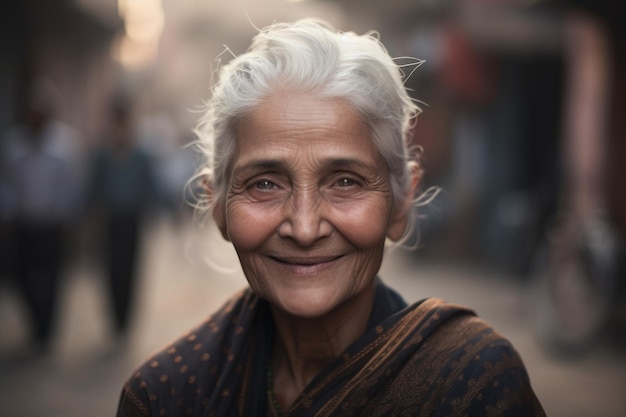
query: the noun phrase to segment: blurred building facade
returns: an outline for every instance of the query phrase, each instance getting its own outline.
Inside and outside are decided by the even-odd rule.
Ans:
[[[22,2],[8,2],[2,6],[1,20],[5,35],[0,42],[0,58],[2,70],[0,104],[2,108],[0,119],[0,127],[5,129],[19,118],[28,85],[37,78],[47,78],[56,84],[62,93],[63,103],[60,116],[66,121],[88,134],[96,130],[101,103],[113,76],[114,66],[110,59],[110,42],[121,26],[121,21],[117,15],[116,5],[114,1],[101,2],[106,8],[97,10],[82,7],[80,3],[69,0],[50,2],[39,0],[27,0]]]

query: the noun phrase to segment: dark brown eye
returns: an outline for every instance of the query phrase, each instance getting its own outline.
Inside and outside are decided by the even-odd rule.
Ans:
[[[258,189],[263,190],[267,190],[275,188],[276,185],[272,182],[268,180],[260,180],[255,183],[255,187]]]
[[[350,178],[341,178],[341,179],[337,181],[336,185],[340,187],[347,187],[352,186],[356,184],[356,181]]]

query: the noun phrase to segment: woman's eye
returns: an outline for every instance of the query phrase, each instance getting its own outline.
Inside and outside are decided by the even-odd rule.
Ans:
[[[341,179],[337,181],[336,185],[340,187],[347,187],[354,186],[356,183],[356,181],[350,178],[341,178]]]
[[[269,190],[275,188],[275,184],[272,182],[268,180],[260,180],[255,183],[255,187],[256,189],[265,190]]]

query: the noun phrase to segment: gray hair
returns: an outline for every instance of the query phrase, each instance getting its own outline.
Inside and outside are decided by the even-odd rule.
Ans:
[[[417,155],[411,148],[411,131],[414,117],[421,111],[404,87],[402,68],[391,58],[375,32],[358,35],[352,32],[337,32],[322,20],[305,19],[292,23],[276,23],[261,30],[254,38],[247,52],[235,58],[219,69],[219,79],[212,89],[212,95],[196,130],[199,149],[206,158],[197,177],[212,184],[211,201],[205,199],[202,205],[207,208],[224,197],[227,190],[239,123],[277,89],[310,94],[326,98],[338,98],[354,108],[370,128],[373,141],[389,167],[391,192],[394,203],[404,200],[410,183],[410,162],[415,161]],[[410,210],[409,228],[415,223],[415,212]],[[418,67],[421,61],[413,60],[413,67]]]

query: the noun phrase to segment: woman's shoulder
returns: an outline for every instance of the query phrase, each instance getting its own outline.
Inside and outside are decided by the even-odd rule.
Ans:
[[[139,370],[143,370],[163,368],[170,372],[185,373],[185,365],[192,365],[196,366],[209,361],[211,357],[221,354],[221,346],[228,337],[228,333],[238,331],[234,328],[235,320],[255,297],[249,289],[245,289],[234,295],[209,317],[198,325],[180,336],[153,355],[140,366]]]
[[[180,408],[181,404],[196,409],[206,402],[220,375],[224,360],[223,356],[228,354],[224,348],[232,334],[238,333],[238,318],[248,309],[255,299],[251,291],[246,289],[238,293],[230,299],[204,322],[182,335],[147,359],[137,368],[126,382],[120,403],[120,410],[123,405],[144,408],[151,411],[147,415],[156,415],[164,410],[171,414],[173,408]],[[136,415],[130,413],[117,415]]]
[[[438,408],[446,406],[452,410],[459,407],[476,410],[481,408],[489,416],[488,410],[498,404],[508,409],[507,413],[528,408],[531,412],[523,415],[544,415],[533,392],[525,366],[520,355],[509,339],[502,334],[491,324],[478,316],[470,309],[438,299],[426,299],[418,306],[428,318],[425,322],[425,328],[431,327],[429,333],[425,335],[420,347],[414,351],[412,360],[404,371],[410,375],[419,372],[421,379],[430,391],[431,406],[439,402]]]
[[[510,341],[490,323],[480,317],[470,308],[462,305],[448,302],[438,298],[429,298],[414,304],[411,314],[414,320],[420,320],[420,332],[425,340],[430,339],[429,345],[445,347],[445,349],[435,349],[440,352],[446,352],[450,355],[459,355],[462,351],[463,355],[474,355],[473,359],[478,362],[490,361],[500,357],[505,354],[515,358],[519,356],[517,352]]]
[[[439,378],[446,374],[449,384],[457,379],[465,381],[488,378],[507,378],[513,375],[517,378],[521,378],[521,382],[527,383],[528,377],[520,355],[509,339],[488,322],[480,317],[472,310],[464,306],[452,303],[436,298],[428,298],[409,307],[406,320],[414,324],[405,346],[413,351],[414,362],[421,364],[428,363],[433,377]]]

